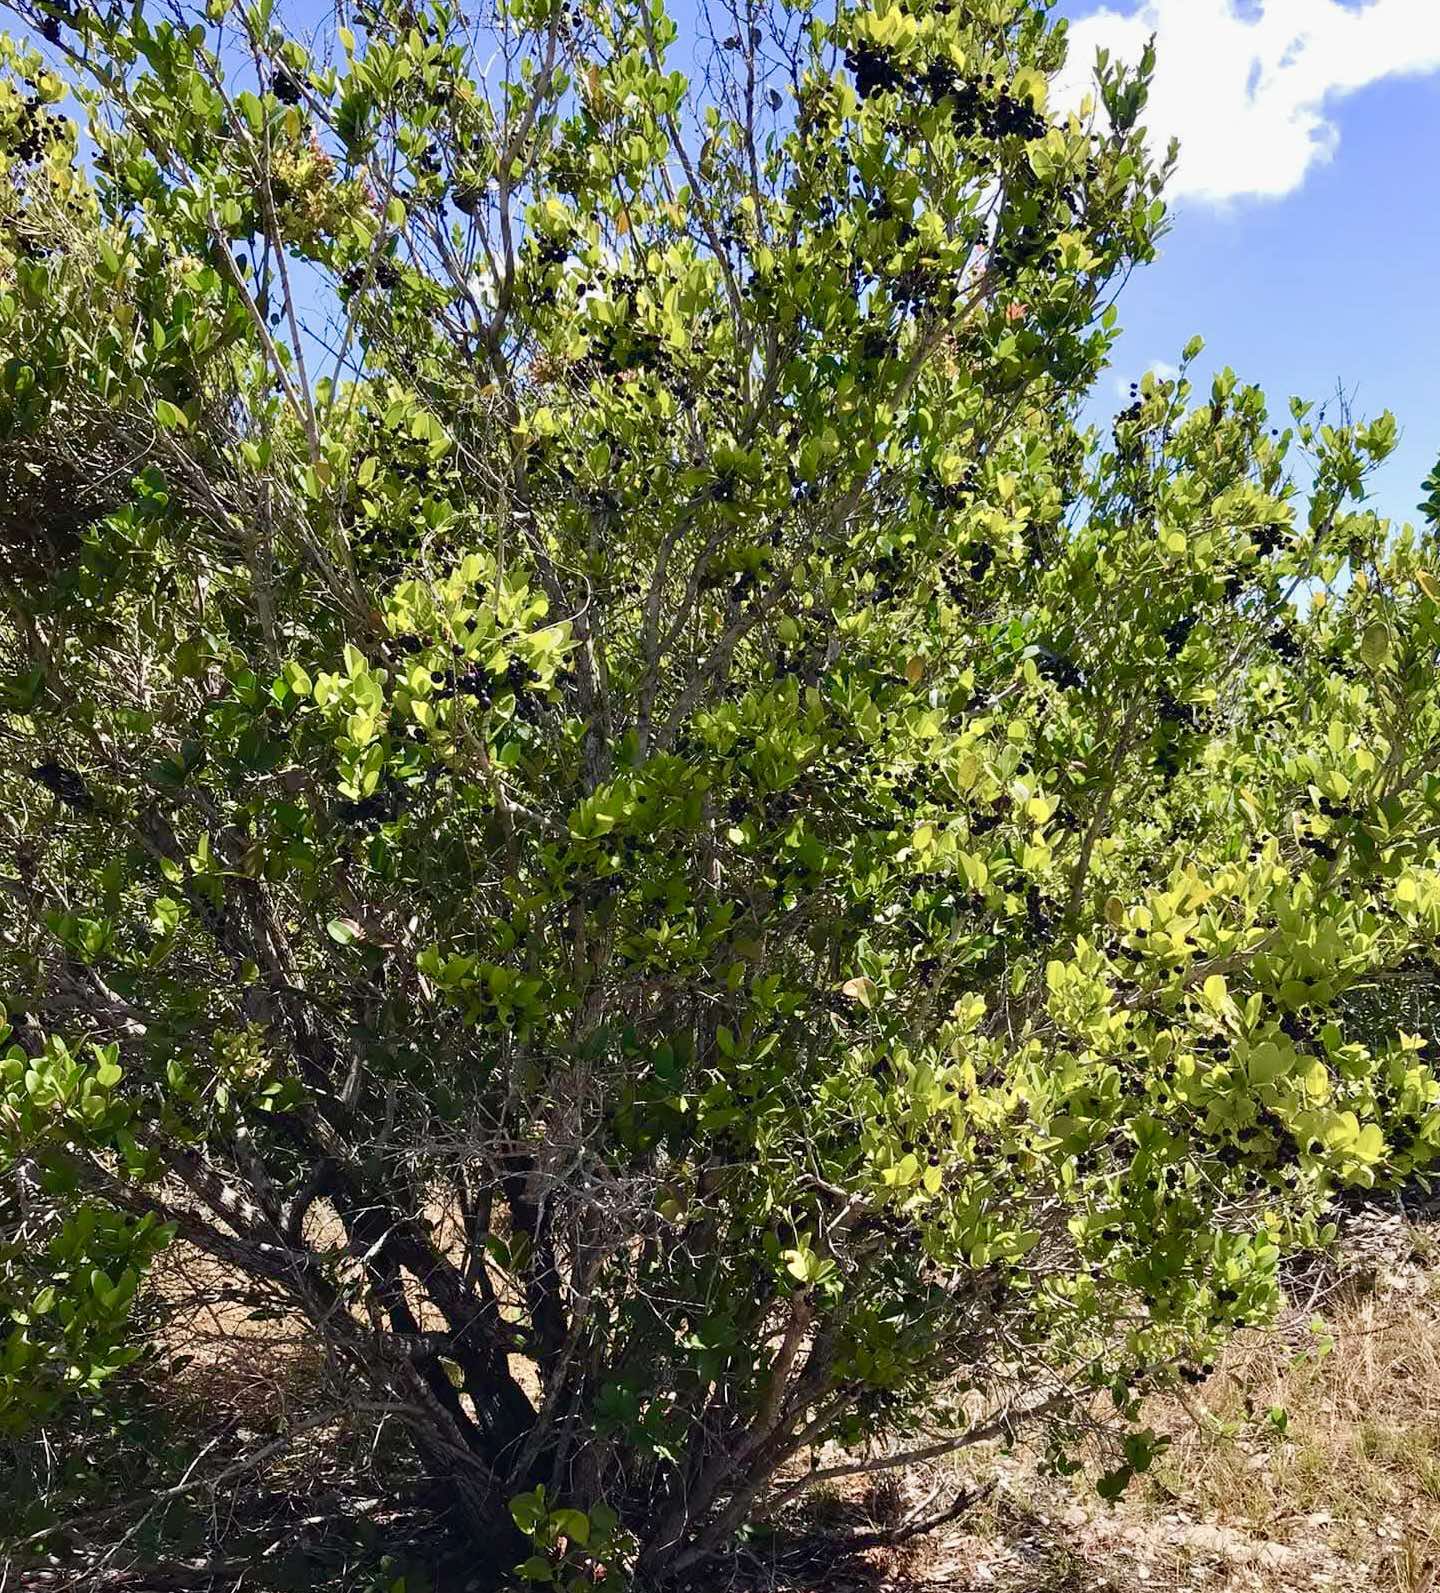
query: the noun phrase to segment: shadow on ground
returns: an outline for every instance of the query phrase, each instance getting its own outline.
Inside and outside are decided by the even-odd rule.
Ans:
[[[965,1517],[897,1547],[879,1546],[856,1553],[846,1540],[873,1535],[875,1512],[864,1502],[835,1501],[821,1521],[799,1522],[790,1530],[776,1532],[724,1566],[712,1566],[708,1578],[693,1593],[898,1593],[1119,1593],[1119,1584],[1078,1555],[1065,1527],[1007,1500],[989,1508],[984,1545],[968,1533]]]

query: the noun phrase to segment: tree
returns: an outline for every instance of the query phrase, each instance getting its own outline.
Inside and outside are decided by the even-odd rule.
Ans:
[[[193,1244],[301,1315],[359,1401],[395,1412],[480,1545],[539,1582],[634,1558],[642,1581],[674,1580],[817,1481],[1036,1428],[1064,1452],[1107,1390],[1126,1438],[1107,1490],[1149,1461],[1138,1401],[1274,1310],[1281,1253],[1320,1240],[1331,1191],[1424,1168],[1440,1143],[1440,1089],[1418,1035],[1349,1027],[1350,998],[1428,969],[1440,917],[1434,545],[1363,510],[1365,470],[1394,444],[1394,420],[1331,427],[1301,404],[1278,435],[1255,388],[1147,378],[1107,435],[1079,419],[1113,339],[1115,286],[1154,250],[1164,176],[1139,131],[1148,73],[1099,62],[1096,107],[1047,108],[1065,37],[1038,0],[839,9],[716,5],[685,38],[658,5],[518,0],[479,20],[448,4],[368,4],[303,46],[268,3],[108,12],[11,2],[44,45],[4,44],[0,281],[6,916],[0,966],[10,1027],[0,1118],[6,1329],[0,1413],[14,1442],[138,1352],[127,1309],[159,1244]],[[852,1465],[803,1467],[825,1439],[856,1449]]]

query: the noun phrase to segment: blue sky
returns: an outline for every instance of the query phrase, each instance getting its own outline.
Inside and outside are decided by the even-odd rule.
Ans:
[[[1107,405],[1145,368],[1177,360],[1180,347],[1196,331],[1208,342],[1196,371],[1203,378],[1227,364],[1268,391],[1275,409],[1292,393],[1323,400],[1342,385],[1362,414],[1394,409],[1403,430],[1402,445],[1375,483],[1374,507],[1396,519],[1413,518],[1421,481],[1440,456],[1440,0],[1107,0],[1061,0],[1060,11],[1076,20],[1077,53],[1088,63],[1099,41],[1127,54],[1154,27],[1161,55],[1152,119],[1184,141],[1170,230],[1157,263],[1134,276],[1119,301],[1123,336],[1110,391],[1096,396]]]

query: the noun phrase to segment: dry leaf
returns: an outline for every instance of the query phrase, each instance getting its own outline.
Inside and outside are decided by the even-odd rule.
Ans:
[[[841,987],[842,993],[857,1001],[867,1010],[871,1010],[875,1006],[878,992],[875,982],[867,976],[859,976],[847,980]]]

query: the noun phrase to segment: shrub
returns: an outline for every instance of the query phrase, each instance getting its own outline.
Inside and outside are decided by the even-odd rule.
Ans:
[[[655,5],[515,0],[475,29],[450,4],[380,4],[302,47],[268,2],[189,15],[36,11],[51,64],[11,40],[0,95],[0,428],[30,485],[1,509],[7,1053],[3,1066],[4,1420],[16,1432],[131,1354],[123,1314],[155,1245],[177,1236],[301,1314],[358,1401],[393,1410],[479,1544],[532,1577],[598,1575],[588,1540],[636,1543],[642,1580],[676,1578],[816,1482],[1033,1428],[1064,1446],[1108,1390],[1127,1453],[1107,1490],[1149,1462],[1140,1395],[1204,1365],[1225,1333],[1273,1311],[1284,1250],[1320,1241],[1328,1192],[1425,1167],[1440,1141],[1440,1088],[1415,1037],[1360,998],[1429,972],[1440,911],[1434,545],[1362,508],[1366,470],[1394,444],[1395,422],[1329,425],[1301,404],[1277,434],[1260,393],[1225,374],[1197,401],[1188,375],[1144,382],[1108,433],[1079,418],[1113,342],[1115,284],[1154,251],[1164,176],[1138,131],[1148,73],[1100,63],[1097,113],[1046,106],[1065,40],[1039,0],[762,10],[709,54]],[[867,1449],[848,1466],[803,1464],[826,1441]]]

